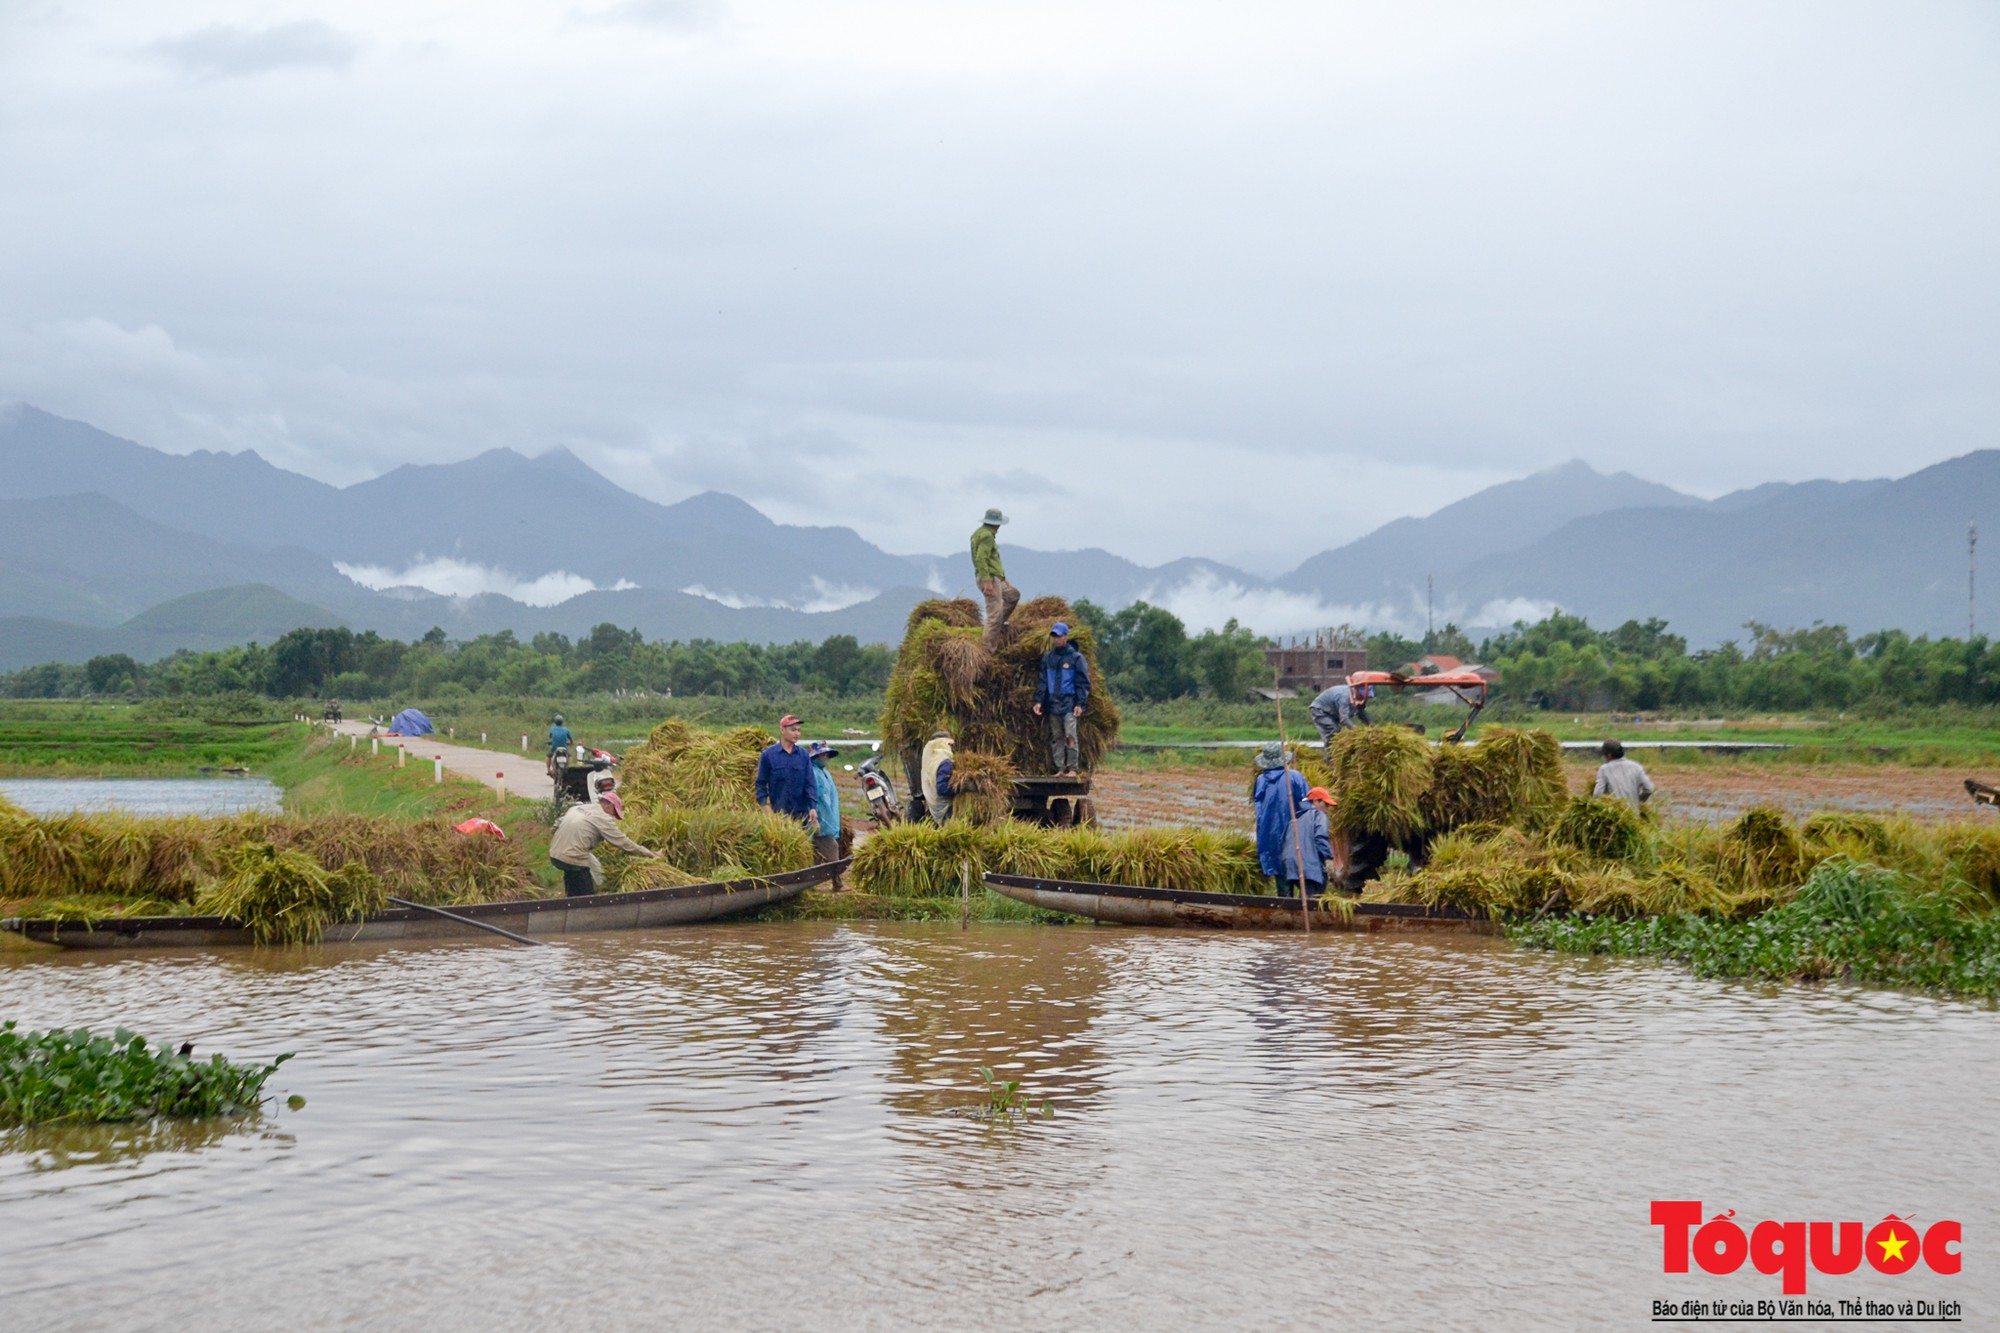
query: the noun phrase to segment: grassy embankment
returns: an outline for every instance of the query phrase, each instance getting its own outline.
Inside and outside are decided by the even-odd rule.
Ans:
[[[256,847],[303,853],[328,871],[355,863],[368,870],[377,889],[419,899],[444,902],[551,893],[558,881],[547,862],[548,811],[542,803],[499,794],[482,784],[450,775],[437,784],[427,763],[398,769],[392,752],[371,759],[367,749],[290,722],[258,725],[258,745],[228,751],[285,789],[283,814],[180,819],[71,814],[38,819],[0,812],[0,915],[55,915],[74,918],[193,912],[232,882],[242,885],[241,857]],[[148,723],[143,747],[120,744],[123,729],[115,716],[107,727],[92,726],[92,718],[63,717],[5,731],[14,746],[0,746],[3,771],[36,776],[171,776],[199,772],[217,751],[212,728],[185,729]],[[508,832],[508,842],[457,834],[450,826],[473,816],[490,819]],[[48,744],[55,731],[69,744]],[[74,760],[88,753],[88,768]]]

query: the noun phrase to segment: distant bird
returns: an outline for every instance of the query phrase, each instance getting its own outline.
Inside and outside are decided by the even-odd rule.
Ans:
[[[181,1057],[186,1057],[191,1055],[195,1044],[191,1041],[184,1041],[180,1047],[178,1053]]]

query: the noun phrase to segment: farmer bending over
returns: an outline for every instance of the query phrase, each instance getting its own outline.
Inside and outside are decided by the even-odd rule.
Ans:
[[[596,880],[603,873],[593,849],[604,841],[633,855],[656,859],[662,855],[635,842],[619,829],[617,821],[623,818],[622,800],[613,789],[613,780],[607,774],[599,779],[595,802],[578,804],[569,809],[557,823],[550,846],[550,861],[562,872],[566,896],[586,896],[596,893]]]
[[[1344,682],[1326,689],[1309,704],[1308,711],[1319,732],[1323,745],[1330,751],[1333,736],[1344,729],[1368,724],[1367,705],[1373,694],[1373,687],[1365,684],[1351,686]]]

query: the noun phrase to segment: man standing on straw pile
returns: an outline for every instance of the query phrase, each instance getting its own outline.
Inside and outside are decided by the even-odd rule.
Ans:
[[[1373,691],[1370,685],[1351,686],[1344,682],[1330,687],[1312,700],[1308,707],[1309,715],[1319,731],[1323,745],[1330,751],[1333,736],[1344,729],[1368,724],[1370,720],[1365,711]]]
[[[952,738],[947,731],[940,730],[924,745],[921,764],[921,781],[926,810],[934,824],[943,825],[951,815],[954,792],[953,777],[954,763]]]
[[[754,792],[756,802],[763,809],[795,819],[811,830],[816,828],[818,816],[815,806],[816,783],[812,761],[798,743],[801,732],[801,721],[796,715],[786,714],[780,721],[780,740],[761,751],[756,773]]]
[[[1304,819],[1305,803],[1309,788],[1303,775],[1289,768],[1282,744],[1276,740],[1264,744],[1256,759],[1258,773],[1252,784],[1251,799],[1255,813],[1255,834],[1261,873],[1278,882],[1281,888],[1285,877],[1283,853],[1292,836],[1293,819]]]
[[[1614,739],[1602,742],[1601,753],[1606,761],[1598,769],[1592,794],[1622,800],[1636,808],[1641,807],[1657,791],[1654,783],[1641,765],[1624,757],[1622,743]]]
[[[1306,794],[1306,803],[1299,815],[1296,833],[1282,838],[1280,845],[1281,874],[1284,882],[1277,896],[1290,897],[1301,890],[1309,897],[1323,895],[1326,889],[1326,864],[1333,857],[1328,814],[1337,802],[1324,787],[1313,786]],[[1301,851],[1306,855],[1302,874],[1299,856]]]
[[[840,859],[840,812],[838,788],[826,762],[839,754],[839,750],[823,741],[816,741],[807,749],[808,757],[812,761],[815,786],[815,810],[817,823],[813,839],[815,864],[830,864]],[[841,892],[844,888],[841,876],[836,872],[831,884],[832,892]]]
[[[1052,766],[1057,777],[1077,777],[1080,767],[1079,722],[1092,689],[1088,664],[1082,654],[1069,640],[1069,625],[1058,620],[1050,630],[1052,646],[1043,656],[1033,712],[1046,718]]]
[[[570,808],[557,823],[550,845],[550,862],[562,872],[566,896],[587,896],[597,892],[596,879],[603,869],[593,853],[597,845],[605,841],[633,855],[656,859],[662,855],[633,841],[618,828],[617,820],[622,819],[622,800],[604,778],[594,803],[581,803]]]
[[[1006,638],[1007,623],[1020,599],[1019,590],[1007,580],[997,546],[998,528],[1009,520],[998,508],[989,508],[980,527],[971,535],[971,556],[976,580],[986,603],[983,644],[990,651],[1003,646]]]

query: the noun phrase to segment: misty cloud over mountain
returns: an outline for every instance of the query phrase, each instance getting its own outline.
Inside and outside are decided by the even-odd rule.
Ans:
[[[843,633],[893,642],[911,605],[926,596],[974,593],[967,553],[892,555],[849,528],[779,525],[735,497],[712,493],[664,506],[626,493],[559,448],[532,458],[498,449],[453,464],[410,466],[340,489],[271,466],[251,452],[169,455],[22,404],[0,414],[0,670],[131,641],[159,651],[271,637],[297,625],[342,623],[411,638],[438,624],[457,638],[500,630],[578,634],[607,619],[657,639],[712,637],[781,641]],[[1002,542],[1011,578],[1026,590],[1089,598],[1113,610],[1139,599],[1171,609],[1197,631],[1232,619],[1273,636],[1341,623],[1417,633],[1430,616],[1480,633],[1563,608],[1603,624],[1659,616],[1698,645],[1739,635],[1744,621],[1958,634],[1966,623],[1965,522],[2000,519],[2000,452],[1980,451],[1896,480],[1768,485],[1708,501],[1575,462],[1490,488],[1422,518],[1399,519],[1271,580],[1198,556],[1149,567],[1100,549],[1046,552]]]

